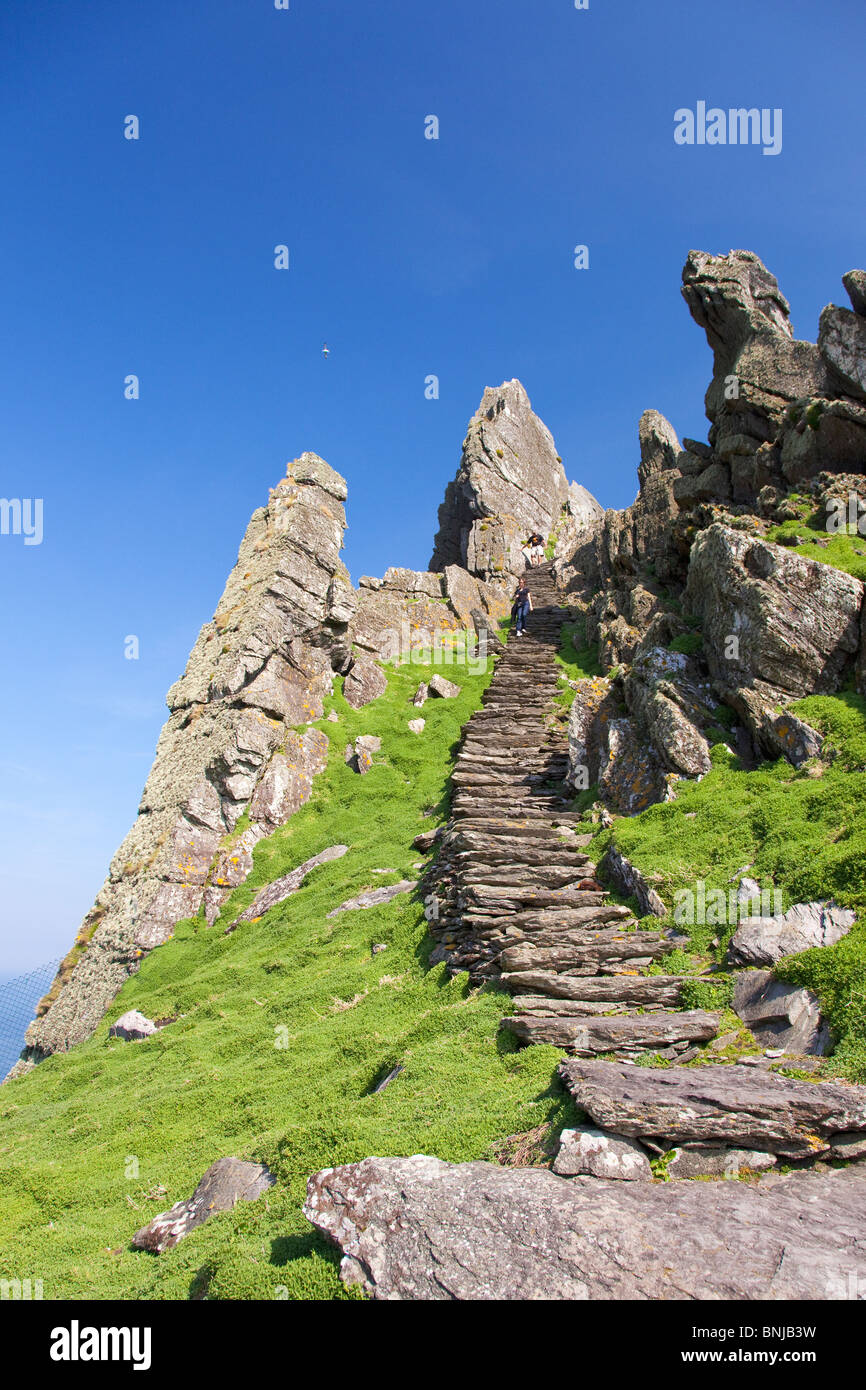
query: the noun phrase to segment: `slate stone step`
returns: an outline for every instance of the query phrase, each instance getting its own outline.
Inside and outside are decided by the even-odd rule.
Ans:
[[[831,1082],[797,1081],[743,1065],[710,1065],[698,1067],[638,1068],[607,1062],[588,1063],[576,1060],[562,1062],[558,1073],[577,1104],[606,1130],[651,1141],[664,1150],[683,1145],[721,1144],[776,1153],[792,1158],[817,1158],[829,1153],[845,1135],[866,1133],[866,1086]]]
[[[607,894],[603,891],[583,890],[569,887],[553,888],[517,884],[501,885],[485,883],[467,883],[463,890],[466,901],[499,910],[540,909],[551,907],[559,909],[572,908],[582,912],[589,909],[604,906],[607,901]]]
[[[560,1004],[599,1003],[613,1007],[616,1003],[631,1007],[661,1006],[674,1007],[679,1004],[683,982],[688,977],[672,976],[643,976],[635,974],[588,977],[529,970],[502,974],[499,980],[516,996],[549,998],[554,1006]]]
[[[561,946],[535,947],[528,943],[521,942],[502,951],[499,962],[500,970],[510,973],[532,971],[566,973],[570,975],[597,974],[619,965],[628,967],[631,962],[660,960],[673,949],[673,942],[655,933],[638,931],[624,932],[614,927],[604,927],[589,936],[585,943],[567,942]]]
[[[721,1015],[700,1010],[694,1010],[682,1013],[667,1013],[627,1014],[604,1017],[582,1016],[535,1017],[530,1015],[516,1015],[502,1019],[502,1026],[525,1043],[548,1043],[565,1048],[572,1054],[589,1056],[613,1052],[620,1049],[656,1050],[680,1042],[705,1042],[716,1036],[719,1030]]]

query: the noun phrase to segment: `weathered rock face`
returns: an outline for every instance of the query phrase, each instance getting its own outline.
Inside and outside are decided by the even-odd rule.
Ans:
[[[715,1185],[605,1181],[595,1177],[560,1177],[544,1169],[498,1167],[485,1163],[451,1165],[426,1156],[371,1159],[316,1174],[309,1180],[305,1216],[342,1251],[341,1277],[379,1300],[564,1300],[684,1298],[734,1300],[849,1299],[849,1268],[864,1287],[866,1252],[862,1218],[866,1173],[856,1168],[820,1176],[796,1174],[764,1186],[732,1182]],[[840,1271],[839,1251],[845,1249],[845,1271]]]
[[[533,412],[526,392],[519,381],[513,380],[496,389],[488,388],[469,426],[457,475],[447,487],[444,501],[439,510],[439,527],[430,566],[436,572],[455,564],[488,581],[524,572],[525,563],[520,551],[530,533],[537,530],[546,539],[558,523],[569,500],[568,482],[549,430]],[[594,500],[582,490],[570,498],[577,519],[584,520],[593,510]]]
[[[321,716],[335,666],[342,662],[349,581],[339,556],[345,524],[345,481],[316,455],[306,453],[288,466],[287,475],[252,517],[213,620],[204,625],[181,678],[168,692],[169,718],[162,731],[135,824],[114,857],[108,877],[79,933],[77,950],[64,962],[47,1006],[26,1032],[30,1060],[68,1047],[92,1033],[118,989],[137,968],[142,953],[166,941],[178,920],[197,914],[203,904],[211,921],[230,890],[249,870],[256,833],[234,854],[227,842],[245,809],[267,834],[309,797],[314,777],[325,765],[327,739],[314,730],[300,736],[286,725],[308,723]]]
[[[646,1152],[636,1143],[621,1136],[611,1135],[589,1126],[582,1126],[577,1128],[562,1130],[560,1146],[553,1164],[553,1171],[561,1176],[591,1175],[595,1177],[627,1181],[651,1180],[652,1172]]]

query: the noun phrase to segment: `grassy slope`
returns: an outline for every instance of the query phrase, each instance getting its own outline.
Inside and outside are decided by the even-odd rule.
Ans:
[[[449,982],[442,967],[426,970],[428,939],[420,894],[402,895],[389,905],[326,919],[327,910],[365,888],[418,876],[412,836],[444,819],[451,754],[488,678],[445,667],[464,687],[457,700],[431,700],[423,710],[428,725],[420,738],[406,731],[412,690],[433,671],[414,665],[393,670],[386,695],[358,713],[335,694],[339,723],[318,722],[333,744],[328,770],[315,782],[312,801],[256,850],[254,872],[228,903],[221,921],[230,921],[258,889],[331,843],[349,844],[346,857],[317,869],[295,897],[226,938],[220,924],[181,923],[174,938],[147,958],[91,1041],[48,1061],[0,1092],[0,1277],[43,1278],[45,1298],[345,1298],[333,1252],[315,1235],[299,1211],[309,1173],[369,1155],[429,1153],[454,1161],[485,1157],[509,1134],[574,1119],[570,1103],[551,1079],[559,1053],[545,1046],[518,1053],[497,1031],[505,1000],[494,992],[469,990],[465,975]],[[128,1248],[133,1231],[192,1190],[206,1167],[226,1154],[266,1160],[279,1181],[266,1197],[215,1218],[158,1258]],[[108,1022],[134,1006],[153,1018],[184,1015],[151,1039],[132,1045],[107,1040]],[[362,779],[342,762],[345,742],[366,732],[382,735],[383,748],[372,771]],[[369,1089],[399,1062],[405,1070],[377,1096]],[[370,945],[380,942],[388,949],[373,957]]]

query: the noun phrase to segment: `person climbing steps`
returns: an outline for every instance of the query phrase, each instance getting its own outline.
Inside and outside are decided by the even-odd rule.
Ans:
[[[521,577],[518,581],[517,588],[513,597],[512,616],[515,620],[515,636],[522,636],[525,629],[528,613],[532,611],[532,600],[525,577]]]

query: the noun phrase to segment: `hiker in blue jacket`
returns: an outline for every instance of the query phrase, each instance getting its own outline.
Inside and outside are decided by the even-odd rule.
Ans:
[[[528,613],[532,611],[532,601],[525,576],[521,576],[518,581],[518,585],[513,598],[513,603],[511,612],[514,619],[516,628],[515,635],[519,637],[524,633]]]

